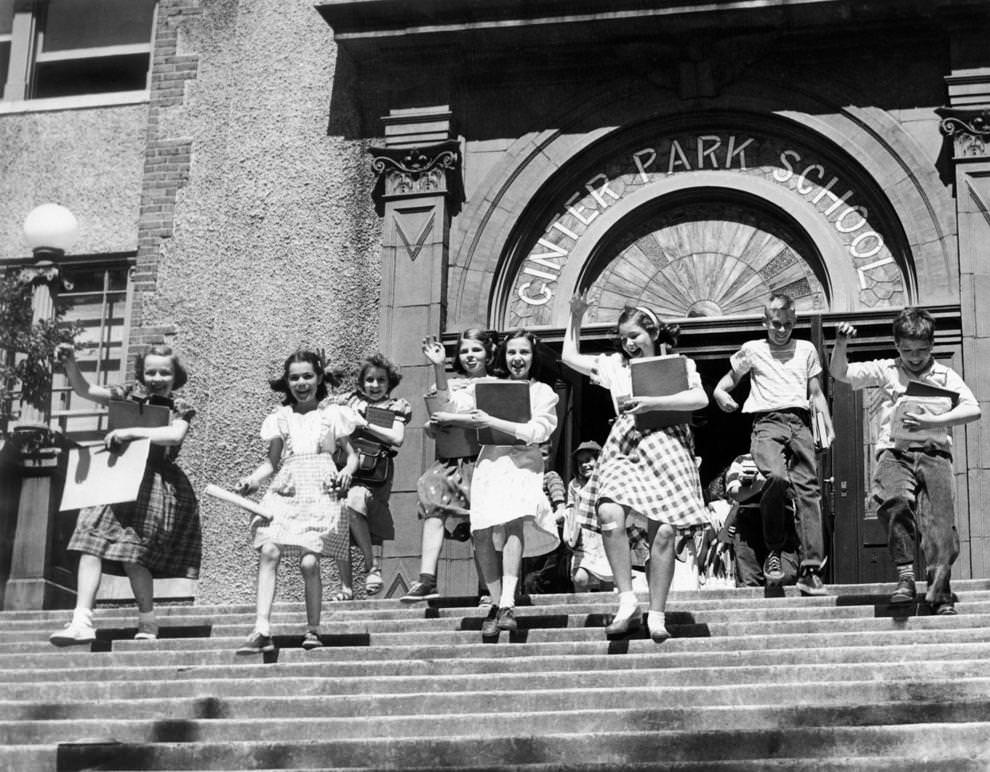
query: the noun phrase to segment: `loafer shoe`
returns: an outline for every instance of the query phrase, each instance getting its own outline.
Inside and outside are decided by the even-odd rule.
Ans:
[[[514,608],[509,607],[499,609],[496,620],[496,624],[498,629],[512,632],[518,630],[518,624],[514,615]]]
[[[896,587],[889,600],[890,604],[901,604],[910,603],[915,600],[917,594],[915,580],[906,578],[902,578],[898,580]]]
[[[492,605],[489,610],[488,614],[484,620],[481,627],[481,633],[483,638],[495,637],[499,634],[498,620],[499,610],[498,606]]]
[[[270,635],[264,635],[255,630],[235,652],[239,655],[249,655],[261,653],[269,653],[275,650],[274,642]]]
[[[606,636],[624,635],[640,626],[642,619],[642,613],[639,607],[637,606],[628,613],[617,613],[609,624],[605,628]]]

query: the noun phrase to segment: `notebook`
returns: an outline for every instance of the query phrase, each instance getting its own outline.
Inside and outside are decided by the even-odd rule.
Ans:
[[[642,396],[667,396],[689,389],[687,361],[682,355],[666,355],[662,356],[637,358],[630,360],[633,397]],[[635,415],[636,427],[641,430],[651,430],[692,422],[692,411],[656,411]]]
[[[481,410],[494,417],[518,423],[528,422],[531,418],[529,381],[517,381],[503,380],[482,382],[475,385],[476,406]],[[478,440],[483,445],[521,445],[527,443],[509,434],[491,429],[479,429]]]
[[[476,430],[449,426],[447,427],[434,427],[433,430],[437,456],[441,458],[457,458],[477,456],[480,449]],[[430,395],[425,397],[428,415],[440,411],[448,410],[448,404],[436,395]]]
[[[108,430],[138,427],[149,428],[169,426],[171,411],[169,407],[161,405],[155,405],[128,400],[110,399],[108,407]]]

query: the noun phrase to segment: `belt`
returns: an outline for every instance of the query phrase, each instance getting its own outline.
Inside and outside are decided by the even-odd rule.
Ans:
[[[794,415],[806,422],[810,422],[810,413],[808,409],[796,407],[785,408],[753,413],[754,421],[777,414],[787,414]]]

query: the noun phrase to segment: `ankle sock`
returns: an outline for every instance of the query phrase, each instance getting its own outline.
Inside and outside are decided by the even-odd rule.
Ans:
[[[638,606],[638,600],[635,591],[619,592],[619,612],[633,612]]]
[[[666,617],[665,612],[661,611],[649,610],[648,621],[650,629],[657,629],[660,627],[666,628]]]
[[[93,627],[93,612],[91,609],[80,607],[76,607],[73,612],[73,623],[81,623],[87,626]]]
[[[258,617],[256,620],[255,631],[266,636],[271,636],[271,628],[269,620]]]

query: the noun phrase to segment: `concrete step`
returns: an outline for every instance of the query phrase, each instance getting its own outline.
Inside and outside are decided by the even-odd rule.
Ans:
[[[536,760],[579,759],[581,763],[610,764],[619,770],[628,761],[662,759],[664,763],[742,760],[803,759],[813,768],[817,759],[842,757],[881,758],[893,756],[937,760],[990,758],[990,724],[982,722],[950,724],[914,724],[893,726],[785,728],[772,730],[696,732],[658,731],[532,735],[445,736],[440,738],[381,740],[331,740],[294,743],[257,741],[224,743],[170,742],[139,744],[64,744],[59,748],[48,748],[49,757],[35,761],[55,762],[61,771],[96,767],[106,770],[137,769],[239,769],[360,766],[368,760],[381,769],[404,769],[410,767],[471,769],[470,758],[479,767],[528,764]]]
[[[236,742],[248,737],[257,742],[306,742],[313,738],[417,739],[428,735],[442,725],[447,736],[466,736],[488,734],[511,735],[624,732],[634,728],[639,732],[660,731],[699,732],[773,730],[791,728],[894,725],[925,723],[967,723],[986,716],[990,707],[990,696],[982,700],[937,702],[931,701],[854,704],[808,705],[793,707],[743,705],[681,708],[601,708],[593,704],[582,710],[529,711],[525,709],[494,715],[487,712],[393,716],[351,716],[333,719],[317,714],[269,714],[251,718],[186,716],[171,719],[113,718],[84,718],[8,721],[0,719],[0,745],[60,743],[102,734],[123,743]]]

